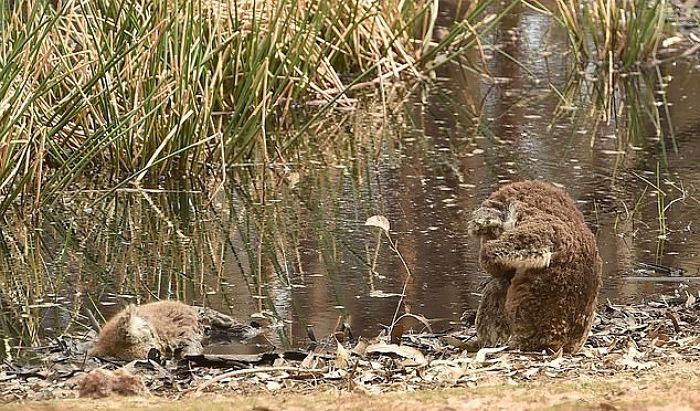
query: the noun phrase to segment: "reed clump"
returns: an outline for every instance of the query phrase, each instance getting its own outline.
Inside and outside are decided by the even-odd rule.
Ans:
[[[583,63],[594,62],[612,69],[629,70],[637,65],[654,59],[660,43],[669,29],[669,12],[670,2],[666,0],[592,0],[588,1],[568,0],[556,0],[561,22],[567,31],[570,43],[579,61]]]
[[[35,206],[45,203],[87,171],[108,171],[131,180],[174,171],[199,174],[218,166],[227,167],[243,164],[269,165],[286,146],[288,114],[311,98],[331,105],[342,102],[349,87],[423,75],[421,70],[438,54],[434,50],[448,50],[429,41],[438,13],[437,2],[393,0],[381,1],[287,0],[207,0],[201,1],[155,0],[51,0],[19,0],[0,3],[0,214],[19,196],[31,198]],[[471,47],[480,15],[490,1],[475,1],[462,35],[450,38],[460,47]]]

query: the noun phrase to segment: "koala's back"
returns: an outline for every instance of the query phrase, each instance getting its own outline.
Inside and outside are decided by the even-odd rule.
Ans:
[[[175,301],[164,300],[143,305],[137,307],[136,314],[146,320],[163,345],[172,348],[176,348],[184,341],[202,337],[202,330],[197,313],[191,306]]]
[[[548,183],[541,181],[529,180],[504,185],[490,195],[487,201],[498,203],[505,208],[512,204],[510,212],[517,214],[509,216],[517,219],[519,224],[535,220],[557,220],[571,224],[585,224],[583,216],[573,199],[564,191]]]

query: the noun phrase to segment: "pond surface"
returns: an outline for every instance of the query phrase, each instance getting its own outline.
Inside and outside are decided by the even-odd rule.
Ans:
[[[477,263],[478,244],[465,234],[469,213],[491,192],[505,182],[537,177],[561,185],[575,198],[597,236],[603,259],[605,280],[601,301],[628,302],[675,291],[682,283],[694,294],[700,286],[700,195],[696,193],[700,179],[700,63],[695,59],[666,64],[657,71],[621,78],[607,120],[597,104],[600,82],[593,81],[594,72],[575,73],[565,51],[566,38],[549,19],[530,10],[520,10],[503,21],[491,40],[503,48],[485,51],[486,67],[495,80],[487,80],[453,66],[437,72],[435,82],[416,90],[389,110],[369,102],[333,123],[334,144],[309,148],[309,158],[290,163],[286,182],[263,194],[244,182],[199,182],[195,175],[182,179],[165,176],[149,190],[127,188],[102,198],[103,192],[84,190],[66,193],[61,203],[44,211],[37,226],[4,221],[1,271],[5,274],[2,325],[6,336],[44,337],[87,328],[73,322],[82,303],[107,317],[128,302],[173,297],[214,307],[245,320],[264,316],[272,328],[265,338],[244,346],[212,348],[218,352],[257,351],[268,345],[306,345],[308,325],[318,337],[330,334],[342,316],[356,335],[374,336],[391,322],[407,276],[402,261],[376,229],[363,225],[368,217],[381,214],[391,222],[391,236],[412,274],[406,283],[405,310],[429,318],[439,329],[458,321],[462,312],[479,304],[479,285],[487,279]],[[660,106],[659,80],[664,82],[667,105]]]

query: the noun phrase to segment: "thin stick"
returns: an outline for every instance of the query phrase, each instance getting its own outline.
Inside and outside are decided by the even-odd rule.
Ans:
[[[402,305],[405,297],[409,279],[412,277],[412,273],[403,257],[397,248],[398,244],[393,242],[388,232],[386,230],[385,233],[388,239],[391,251],[394,251],[401,261],[406,271],[407,275],[405,279],[400,297],[395,311],[393,316],[391,325],[389,331],[389,335],[393,329],[393,328],[396,323],[399,312]]]

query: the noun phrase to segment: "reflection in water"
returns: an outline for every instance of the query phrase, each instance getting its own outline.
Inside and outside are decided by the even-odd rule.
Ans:
[[[684,62],[662,67],[662,77],[674,77],[667,90],[670,118],[659,118],[658,125],[667,129],[671,120],[678,152],[663,147],[669,137],[659,137],[648,117],[632,117],[627,105],[603,122],[595,118],[595,82],[577,82],[560,47],[567,41],[548,20],[526,9],[503,20],[493,39],[503,50],[485,52],[487,67],[496,80],[486,80],[454,68],[443,68],[435,84],[412,95],[401,109],[389,114],[372,103],[337,121],[332,147],[312,147],[283,184],[263,192],[242,182],[224,184],[163,180],[151,190],[125,189],[98,201],[104,193],[81,190],[65,194],[64,201],[24,224],[7,217],[3,224],[0,264],[2,287],[0,320],[4,335],[19,336],[24,343],[69,331],[76,333],[89,329],[83,305],[108,317],[125,302],[172,298],[212,306],[243,320],[264,318],[273,328],[268,336],[275,345],[305,345],[307,325],[319,336],[332,332],[341,317],[348,319],[355,335],[376,335],[392,318],[398,298],[385,295],[401,292],[406,275],[400,260],[372,228],[363,226],[368,217],[379,213],[390,219],[394,241],[413,274],[406,287],[405,310],[448,324],[477,303],[479,286],[486,278],[477,263],[477,245],[465,235],[469,212],[502,182],[534,177],[562,184],[577,200],[597,235],[605,265],[604,299],[620,302],[675,289],[678,281],[647,281],[639,276],[667,274],[636,269],[641,262],[679,268],[688,276],[700,276],[700,247],[694,222],[700,217],[700,203],[694,192],[699,176],[700,88],[698,63]],[[261,346],[235,346],[236,352],[261,350]],[[616,96],[618,103],[634,104],[626,93]],[[576,96],[562,102],[573,81]],[[639,83],[629,82],[627,90],[641,93]]]

